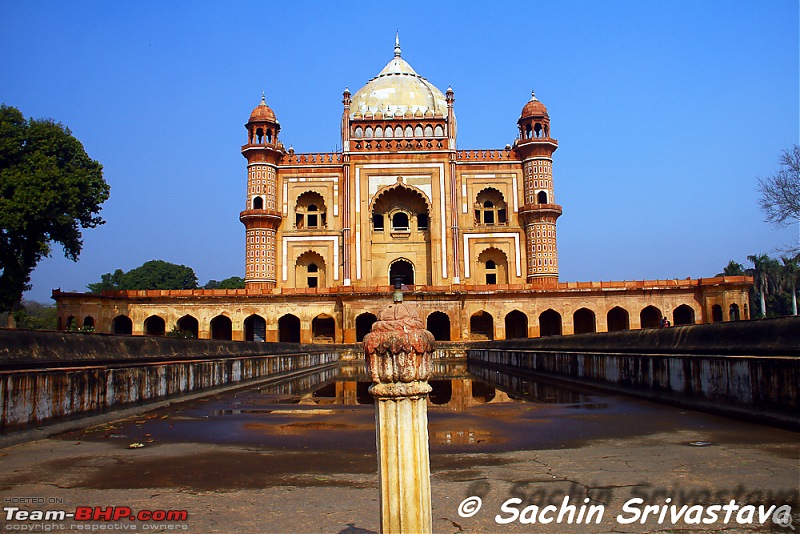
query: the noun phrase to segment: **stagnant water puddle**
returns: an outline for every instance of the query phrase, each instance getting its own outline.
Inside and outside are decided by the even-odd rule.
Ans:
[[[731,420],[622,396],[603,394],[535,378],[508,374],[464,362],[449,363],[435,361],[435,373],[430,382],[433,388],[428,404],[430,446],[432,452],[493,452],[580,447],[593,440],[643,435],[689,429],[707,437],[713,432],[727,439],[742,440],[746,432],[732,431]],[[370,383],[363,364],[343,362],[338,368],[331,368],[269,386],[254,386],[173,404],[129,420],[82,430],[80,440],[117,440],[122,445],[146,446],[167,443],[235,444],[247,447],[287,451],[347,451],[353,453],[375,453],[374,407],[368,390]]]

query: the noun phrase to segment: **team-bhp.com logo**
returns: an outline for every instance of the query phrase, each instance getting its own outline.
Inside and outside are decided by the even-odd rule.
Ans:
[[[143,510],[135,511],[128,507],[120,506],[98,507],[78,506],[73,513],[65,510],[28,510],[12,506],[3,507],[6,521],[64,521],[68,519],[76,521],[102,521],[117,522],[125,520],[136,521],[160,521],[179,522],[188,520],[188,512],[184,510]]]

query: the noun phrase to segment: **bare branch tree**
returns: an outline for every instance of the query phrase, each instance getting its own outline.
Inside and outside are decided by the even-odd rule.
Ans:
[[[776,226],[785,227],[795,223],[800,223],[800,146],[794,145],[793,149],[783,151],[779,159],[780,168],[774,175],[764,178],[757,178],[758,189],[761,194],[760,207],[766,216],[766,220]],[[800,251],[800,236],[798,236],[798,242],[789,246],[789,252],[796,253]]]

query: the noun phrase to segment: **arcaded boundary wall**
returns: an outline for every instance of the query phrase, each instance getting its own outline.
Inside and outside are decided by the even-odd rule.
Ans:
[[[293,344],[253,343],[144,337],[110,336],[91,334],[0,330],[0,428],[11,429],[67,417],[90,414],[254,379],[288,377],[308,371],[337,365],[342,352],[350,349],[342,346],[302,346]]]
[[[525,372],[701,409],[751,418],[800,429],[800,402],[797,395],[800,382],[800,316],[776,319],[720,323],[669,328],[489,342],[467,349],[469,362],[510,370],[514,380],[526,380]]]

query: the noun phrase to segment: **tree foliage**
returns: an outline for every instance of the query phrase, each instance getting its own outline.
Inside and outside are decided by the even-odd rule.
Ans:
[[[243,278],[236,276],[224,279],[221,281],[214,280],[210,280],[202,287],[205,289],[245,289],[245,282]]]
[[[113,290],[164,290],[197,289],[197,278],[192,268],[167,262],[162,260],[151,260],[125,273],[120,268],[111,273],[103,274],[100,282],[87,285],[88,289],[94,293]]]
[[[51,253],[51,243],[56,242],[62,246],[66,257],[76,261],[82,249],[81,229],[94,227],[104,222],[98,215],[102,204],[109,196],[109,187],[102,176],[102,165],[88,156],[82,145],[65,126],[48,119],[38,120],[26,120],[18,109],[2,104],[0,108],[0,271],[0,312],[19,308],[23,291],[30,288],[30,274],[38,262]]]
[[[764,253],[748,256],[748,260],[753,263],[753,267],[744,269],[742,265],[732,260],[720,275],[743,275],[752,276],[754,280],[754,285],[750,293],[749,304],[752,318],[797,315],[797,291],[800,286],[800,254],[790,257],[785,256],[779,259],[773,258]]]
[[[758,189],[761,194],[760,207],[765,214],[767,221],[777,226],[787,226],[793,223],[800,223],[800,146],[794,145],[793,149],[784,151],[779,158],[780,168],[772,176],[757,179]],[[800,250],[800,242],[788,246],[790,254],[797,254]]]
[[[13,312],[15,323],[17,328],[31,329],[36,330],[57,330],[58,324],[58,317],[56,307],[52,305],[44,304],[39,302],[22,300],[19,308]]]

